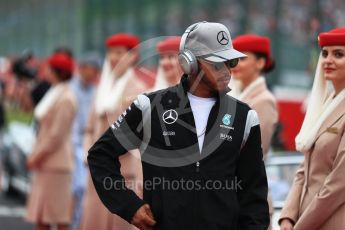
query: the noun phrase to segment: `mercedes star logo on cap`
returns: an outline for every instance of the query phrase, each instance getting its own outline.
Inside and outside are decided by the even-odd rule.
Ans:
[[[224,31],[220,31],[217,35],[217,41],[222,45],[227,45],[229,43],[229,39],[227,33]]]
[[[165,111],[162,116],[162,118],[164,122],[164,123],[169,124],[173,124],[178,118],[178,114],[175,110],[171,109],[166,111]]]

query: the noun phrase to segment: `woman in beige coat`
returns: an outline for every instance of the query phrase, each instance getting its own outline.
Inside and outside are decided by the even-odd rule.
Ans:
[[[32,152],[28,159],[27,164],[28,168],[33,172],[33,177],[31,187],[31,191],[28,198],[26,220],[36,224],[38,230],[50,229],[51,225],[57,225],[57,230],[69,229],[69,225],[71,221],[71,207],[72,203],[71,180],[73,165],[73,158],[71,140],[71,129],[76,111],[76,101],[67,81],[71,78],[73,71],[73,62],[69,56],[62,54],[56,54],[48,59],[49,68],[48,79],[52,86],[40,102],[35,109],[34,114],[39,123],[37,139]]]
[[[306,114],[301,130],[296,139],[296,148],[303,153],[305,157],[304,161],[297,172],[291,189],[281,214],[279,222],[282,230],[322,230],[345,229],[345,185],[344,181],[345,169],[345,80],[345,28],[338,28],[325,33],[321,33],[319,37],[319,44],[322,49]]]
[[[84,145],[87,151],[92,145],[121,114],[128,107],[138,94],[142,93],[146,90],[146,86],[143,82],[139,80],[133,67],[138,55],[137,46],[139,43],[139,39],[132,35],[128,34],[117,34],[110,37],[106,40],[107,50],[107,56],[103,68],[99,85],[97,91],[96,96],[85,132]],[[84,201],[83,211],[80,230],[121,230],[134,229],[134,227],[119,217],[109,211],[100,200],[89,175]],[[121,160],[121,171],[124,176],[127,183],[126,185],[132,189],[140,196],[142,196],[142,173],[140,155],[139,151],[133,151],[124,155]]]
[[[269,38],[251,34],[237,36],[233,41],[234,48],[246,54],[248,57],[241,58],[237,66],[231,69],[233,78],[230,87],[232,90],[229,94],[246,103],[257,112],[260,122],[262,149],[265,160],[269,151],[271,141],[278,119],[278,114],[276,100],[272,93],[267,89],[265,78],[261,75],[269,72],[274,68],[274,64],[271,55],[270,41]],[[274,211],[270,194],[269,192],[268,199],[270,215],[271,217]]]
[[[241,58],[237,66],[231,69],[232,73],[232,78],[230,88],[232,89],[229,94],[246,103],[258,113],[260,123],[262,146],[264,157],[266,158],[270,145],[273,133],[278,120],[278,114],[276,100],[272,93],[267,88],[265,79],[262,75],[271,71],[274,66],[271,55],[270,42],[269,38],[250,34],[237,36],[233,41],[234,48],[246,54],[248,57]]]

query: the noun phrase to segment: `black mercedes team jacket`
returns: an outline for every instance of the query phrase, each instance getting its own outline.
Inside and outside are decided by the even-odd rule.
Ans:
[[[188,85],[188,76],[183,76],[179,85],[145,95],[139,95],[137,99],[101,137],[89,150],[88,162],[94,184],[101,200],[110,211],[120,216],[129,222],[139,207],[146,203],[150,205],[157,223],[154,229],[163,230],[267,230],[269,223],[269,217],[267,199],[267,182],[262,153],[259,124],[257,114],[245,104],[225,94],[219,96],[209,115],[203,147],[200,154],[193,114],[187,97]],[[144,190],[143,201],[134,192],[124,185],[124,179],[121,175],[119,157],[130,149],[140,148],[144,180],[143,184]],[[127,185],[133,186],[130,181],[126,181]]]

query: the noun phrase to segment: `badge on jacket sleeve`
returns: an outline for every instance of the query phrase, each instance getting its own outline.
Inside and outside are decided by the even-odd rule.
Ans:
[[[333,133],[334,134],[338,134],[338,128],[336,127],[328,127],[326,130],[326,132]]]

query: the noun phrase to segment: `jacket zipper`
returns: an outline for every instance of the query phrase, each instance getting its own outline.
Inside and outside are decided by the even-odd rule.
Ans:
[[[197,190],[195,190],[195,200],[194,217],[194,221],[193,219],[194,225],[194,229],[192,230],[198,230],[199,228],[199,220],[198,222],[199,216],[199,191]],[[198,160],[196,163],[196,173],[197,175],[196,177],[199,181],[200,177],[199,179],[200,173],[199,175],[200,169],[200,163]]]

